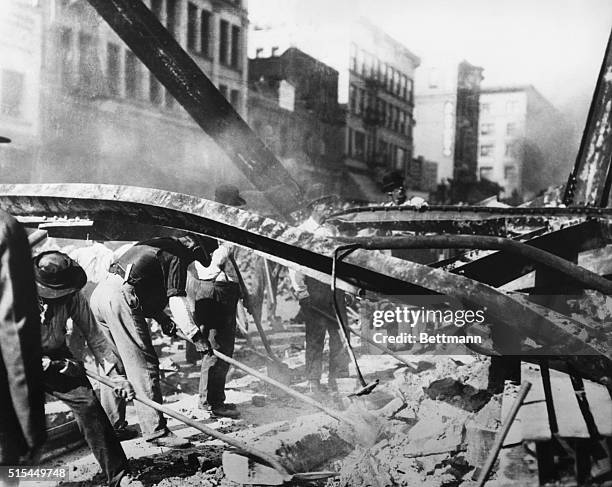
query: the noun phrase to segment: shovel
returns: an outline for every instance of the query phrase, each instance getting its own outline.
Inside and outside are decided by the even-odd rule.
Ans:
[[[216,430],[203,425],[163,405],[141,396],[135,394],[134,399],[158,411],[223,442],[237,449],[248,456],[245,458],[256,459],[264,465],[268,470],[262,468],[261,472],[253,482],[266,485],[279,485],[290,481],[316,478],[321,479],[337,476],[337,472],[328,472],[290,473],[280,462],[278,457],[254,448],[237,439],[221,433]],[[236,461],[226,464],[224,460],[224,472],[229,479],[235,482],[241,482],[243,475]],[[86,368],[85,373],[91,378],[111,388],[115,388],[116,384],[107,377],[103,377]]]
[[[213,349],[212,352],[217,358],[279,389],[302,402],[310,405],[314,407],[348,427],[355,434],[351,435],[351,440],[355,440],[364,445],[373,445],[379,435],[379,426],[376,422],[376,418],[372,417],[361,419],[358,414],[353,415],[355,419],[326,406],[310,397],[299,392],[232,358],[218,351]],[[175,335],[187,341],[191,341],[178,329]]]

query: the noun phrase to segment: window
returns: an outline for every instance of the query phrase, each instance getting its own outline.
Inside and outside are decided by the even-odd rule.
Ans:
[[[1,78],[0,93],[0,114],[16,118],[22,117],[23,102],[24,96],[24,74],[10,70],[3,70],[0,74]]]
[[[219,86],[219,90],[223,96],[227,99],[228,97],[228,88],[226,85],[220,84]]]
[[[166,25],[167,29],[172,36],[175,36],[176,32],[176,0],[166,0]]]
[[[489,103],[481,103],[480,106],[480,112],[483,114],[489,114],[491,111],[491,104]]]
[[[359,91],[359,98],[358,113],[360,114],[364,113],[365,97],[365,90],[360,88]]]
[[[126,97],[131,98],[136,98],[138,91],[138,72],[137,59],[133,52],[129,51],[125,51],[125,91]]]
[[[506,127],[506,135],[511,136],[512,136],[516,135],[517,131],[517,124],[515,123],[508,123]]]
[[[493,176],[493,168],[489,166],[485,167],[481,167],[479,171],[481,181],[485,179],[491,181]]]
[[[72,74],[72,61],[73,57],[72,42],[72,30],[68,28],[62,28],[60,31],[60,37],[59,42],[60,46],[61,66],[61,72],[62,82],[65,87],[68,81],[69,81]]]
[[[353,130],[350,128],[348,128],[348,139],[347,137],[348,143],[348,148],[347,146],[348,152],[348,156],[351,157],[353,156]]]
[[[149,94],[149,98],[150,102],[156,105],[161,105],[162,101],[162,87],[158,80],[152,75],[150,77]]]
[[[494,145],[492,144],[482,144],[480,148],[480,156],[485,157],[489,157],[493,156],[494,150]]]
[[[480,130],[481,135],[489,135],[493,133],[494,129],[494,125],[491,123],[483,123],[481,126],[481,132]]]
[[[228,58],[229,36],[229,23],[224,20],[220,20],[220,28],[219,51],[219,59],[220,63],[224,64],[228,64]]]
[[[188,2],[187,17],[187,48],[190,50],[195,51],[197,47],[197,30],[198,14],[198,10],[197,6],[190,2]]]
[[[407,96],[406,100],[411,101],[412,103],[413,97],[413,80],[409,78],[407,80]]]
[[[210,45],[210,37],[211,31],[210,27],[211,23],[211,13],[205,10],[201,11],[201,30],[200,34],[201,38],[201,42],[200,47],[202,55],[209,57],[211,52]]]
[[[356,98],[357,94],[355,86],[351,84],[349,87],[349,110],[352,114],[356,112]]]
[[[95,81],[96,73],[96,54],[93,36],[84,32],[79,32],[79,80],[82,87],[91,87]]]
[[[506,104],[506,112],[510,114],[513,113],[517,113],[519,109],[519,104],[518,100],[509,100]]]
[[[504,179],[508,181],[509,182],[516,182],[517,175],[517,171],[515,166],[511,165],[513,166],[505,166],[504,169]]]
[[[237,68],[239,67],[241,46],[240,45],[241,36],[240,35],[240,27],[236,26],[232,26],[231,33],[231,58],[230,63],[232,67]]]
[[[508,142],[510,143],[506,143],[505,148],[505,156],[508,157],[513,157],[515,156],[516,148],[514,143],[512,142]]]
[[[106,72],[108,91],[111,96],[118,96],[120,93],[119,87],[120,69],[120,48],[117,44],[109,43],[107,45],[107,55]]]
[[[239,106],[240,100],[240,92],[237,90],[231,90],[230,97],[231,104],[235,107],[234,108],[238,110],[241,107]]]
[[[359,131],[355,131],[355,158],[363,160],[365,156],[365,134]]]

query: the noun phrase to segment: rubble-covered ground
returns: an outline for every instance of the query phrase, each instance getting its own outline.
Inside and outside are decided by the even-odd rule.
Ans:
[[[358,439],[350,440],[335,452],[323,452],[323,463],[310,465],[312,470],[333,470],[339,474],[336,478],[315,483],[327,487],[446,486],[471,486],[485,460],[501,424],[501,395],[489,393],[489,359],[475,355],[448,356],[440,355],[404,355],[413,364],[410,368],[387,355],[362,355],[358,354],[359,362],[368,382],[378,377],[381,383],[372,394],[359,399],[347,399],[356,386],[355,378],[339,380],[340,391],[336,395],[327,390],[313,397],[328,406],[340,410],[365,408],[382,423],[381,433],[373,444],[364,445]],[[211,418],[208,412],[198,409],[199,364],[187,363],[184,343],[161,335],[153,322],[154,339],[164,377],[162,383],[166,405],[208,426],[246,441],[265,446],[267,441],[291,441],[298,438],[318,411],[235,369],[230,369],[227,385],[227,400],[237,404],[242,416],[237,420]],[[146,486],[232,486],[221,468],[221,455],[226,446],[195,429],[169,418],[169,426],[176,434],[190,439],[193,447],[174,451],[149,445],[139,437],[122,443],[137,478]],[[290,296],[284,276],[280,281],[277,313],[279,318],[271,319],[264,306],[263,322],[275,352],[291,369],[292,387],[306,393],[304,376],[304,326],[291,321],[298,311],[297,302]],[[537,475],[534,458],[525,448],[503,450],[488,485],[537,485]],[[98,465],[85,446],[49,460],[45,467],[70,467],[71,480],[62,484],[93,486],[105,484]],[[266,372],[262,343],[251,325],[248,342],[243,337],[237,340],[236,358],[261,371]],[[610,302],[601,303],[601,296],[591,294],[571,305],[578,317],[586,312],[605,324],[609,318]],[[56,426],[70,417],[66,407],[56,401],[47,404],[49,423]],[[82,264],[94,276],[99,263],[104,267],[107,251],[100,245],[98,257]],[[128,406],[128,418],[131,426],[138,426],[134,406]]]

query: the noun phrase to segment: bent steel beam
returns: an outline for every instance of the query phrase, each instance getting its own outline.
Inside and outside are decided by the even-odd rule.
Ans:
[[[95,220],[118,221],[164,226],[208,235],[226,240],[257,251],[272,260],[291,266],[328,283],[332,268],[331,256],[337,245],[333,240],[311,234],[259,215],[192,196],[153,189],[105,185],[65,184],[34,185],[0,185],[0,207],[16,216],[67,215]],[[486,308],[491,319],[507,325],[545,345],[550,353],[601,356],[611,364],[612,353],[599,335],[580,322],[530,304],[521,302],[513,296],[462,276],[384,255],[358,249],[338,267],[338,278],[353,285],[389,294],[402,295],[434,293],[452,296],[468,308]]]
[[[513,240],[499,237],[475,235],[415,235],[406,237],[379,237],[337,238],[337,240],[347,243],[357,244],[364,249],[421,249],[425,248],[436,249],[470,249],[503,250],[520,256],[528,260],[558,271],[568,276],[588,288],[596,290],[608,295],[612,295],[612,281],[611,281],[558,256],[535,247]]]
[[[254,133],[226,99],[143,2],[130,0],[88,0],[92,6],[192,117],[197,124],[212,138],[253,185],[265,194],[270,203],[285,217],[302,205],[302,192],[299,186],[273,154]]]

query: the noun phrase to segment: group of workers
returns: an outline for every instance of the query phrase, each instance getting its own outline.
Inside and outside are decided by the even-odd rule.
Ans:
[[[239,417],[236,406],[225,401],[225,382],[229,366],[214,355],[213,349],[232,356],[236,334],[236,308],[240,298],[247,299],[233,245],[202,236],[160,237],[136,243],[115,260],[88,300],[82,291],[87,281],[86,272],[73,259],[60,251],[44,251],[32,259],[26,234],[18,222],[5,213],[0,213],[0,383],[0,465],[34,464],[45,440],[44,393],[54,396],[69,406],[90,449],[113,487],[139,484],[129,475],[128,462],[120,442],[139,433],[127,426],[126,403],[137,395],[162,404],[159,361],[151,339],[150,320],[155,320],[167,335],[179,334],[191,342],[202,355],[200,402],[214,416]],[[338,326],[315,312],[316,308],[334,314],[329,289],[296,272],[291,277],[306,325],[306,371],[312,392],[321,391],[322,357],[325,333],[330,334],[330,366],[328,387],[336,389],[335,378],[348,375],[348,358],[342,347]],[[168,428],[164,414],[135,401],[141,433],[144,439],[152,444],[173,448],[189,446],[188,440],[174,435]],[[102,386],[99,399],[87,378],[81,357],[74,357],[67,344],[67,326],[69,318],[83,335],[100,371],[115,383],[114,389]],[[245,203],[235,186],[217,187],[216,202],[239,207]],[[321,225],[315,209],[302,228],[324,236],[328,231]]]
[[[233,353],[236,331],[236,308],[241,297],[248,308],[248,296],[235,255],[235,246],[205,236],[159,237],[136,243],[114,261],[88,301],[82,290],[88,280],[85,271],[67,255],[58,251],[44,251],[33,259],[24,229],[8,214],[0,212],[0,465],[34,464],[46,438],[43,394],[48,394],[66,403],[71,409],[87,443],[112,487],[140,484],[129,475],[128,462],[120,441],[138,435],[126,422],[126,403],[137,395],[162,404],[159,361],[151,339],[150,320],[155,320],[166,334],[174,336],[178,332],[202,354],[200,385],[200,404],[215,416],[239,418],[236,406],[226,402],[225,383],[229,366],[214,354],[215,349],[230,357]],[[326,332],[329,336],[329,369],[327,387],[329,391],[337,390],[337,378],[348,377],[348,355],[344,349],[339,326],[334,320],[333,298],[327,286],[298,272],[290,271],[289,275],[306,329],[306,374],[310,392],[319,393],[326,389],[321,384],[323,352]],[[190,441],[172,434],[161,412],[135,402],[142,437],[151,444],[173,448],[187,447]],[[115,388],[102,387],[99,400],[87,377],[81,357],[73,357],[67,343],[67,324],[69,319],[82,332],[101,372],[114,382]],[[320,236],[334,235],[334,228],[324,224],[325,205],[313,203],[310,216],[298,228]],[[225,185],[216,189],[216,202],[240,207],[246,203],[235,186]],[[403,186],[394,174],[383,181],[393,204],[402,204]]]

